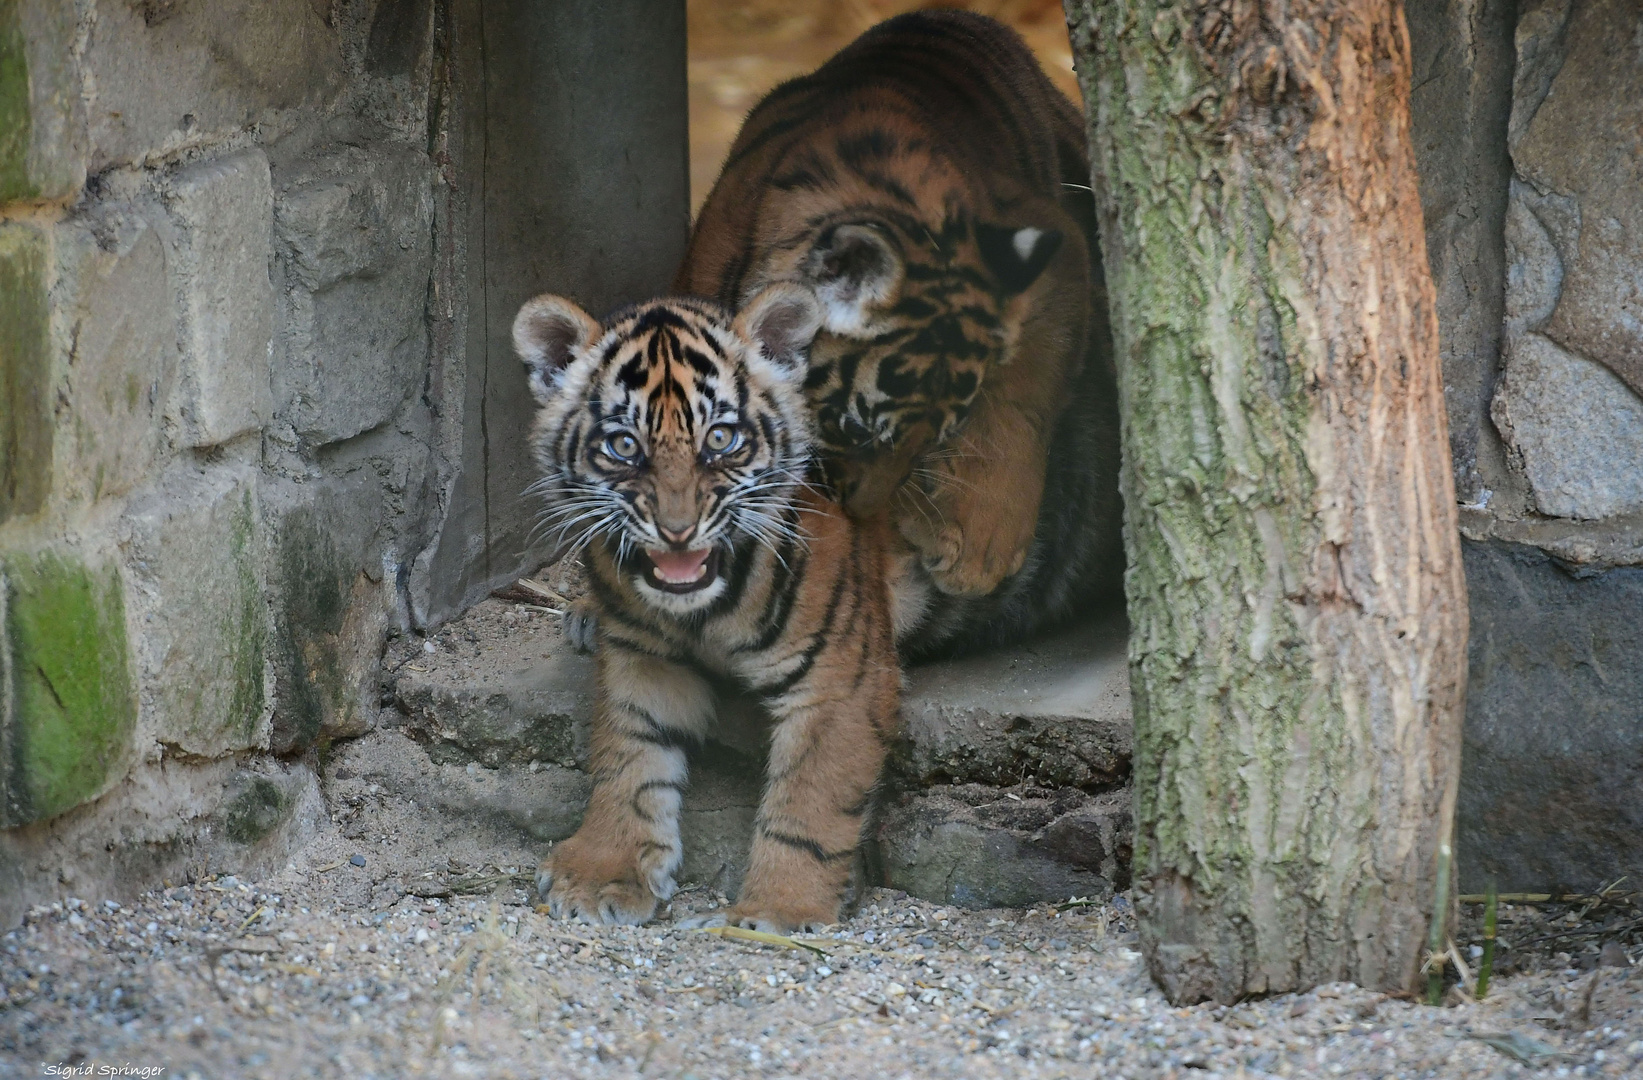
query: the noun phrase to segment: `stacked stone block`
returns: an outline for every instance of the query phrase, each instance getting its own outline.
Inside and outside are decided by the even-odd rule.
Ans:
[[[0,0],[0,865],[0,926],[62,887],[115,894],[202,866],[245,870],[280,859],[320,810],[307,753],[318,741],[365,732],[375,717],[383,636],[404,618],[402,555],[425,544],[441,481],[426,311],[435,245],[428,119],[431,17],[409,24],[410,58],[386,74],[369,70],[370,5],[251,0],[215,4],[38,4]]]
[[[87,140],[81,81],[70,58],[78,25],[73,5],[28,3],[23,0],[8,0],[0,6],[0,203],[29,199],[58,199],[72,196],[85,181]]]
[[[1513,167],[1506,235],[1508,259],[1505,373],[1491,413],[1527,485],[1529,510],[1549,518],[1599,520],[1643,511],[1643,311],[1643,66],[1636,57],[1643,15],[1629,0],[1550,0],[1524,6],[1516,31],[1518,58],[1508,138]]]
[[[268,160],[261,150],[254,149],[213,158],[182,170],[165,184],[164,197],[174,235],[170,262],[178,303],[182,345],[173,418],[181,447],[217,446],[261,429],[272,413],[269,362],[273,332],[274,294],[269,275],[273,197]]]
[[[0,521],[35,513],[42,507],[51,481],[53,440],[49,390],[51,380],[49,310],[47,302],[47,246],[39,230],[26,223],[0,223]]]
[[[1471,607],[1470,674],[1457,833],[1461,887],[1478,892],[1492,879],[1503,889],[1593,888],[1643,868],[1643,709],[1643,658],[1624,612],[1635,605],[1643,550],[1643,245],[1643,67],[1637,62],[1643,10],[1628,0],[1408,0],[1415,66],[1412,120],[1434,276]]]

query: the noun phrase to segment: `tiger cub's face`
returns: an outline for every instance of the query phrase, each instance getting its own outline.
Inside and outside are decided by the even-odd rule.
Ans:
[[[1055,229],[998,226],[954,215],[937,231],[916,220],[882,214],[868,219],[847,218],[817,229],[809,246],[796,244],[767,271],[766,279],[796,281],[815,291],[823,304],[823,331],[811,352],[805,390],[815,416],[817,443],[826,451],[829,477],[847,502],[862,510],[890,492],[862,493],[854,485],[866,474],[897,483],[919,453],[954,436],[967,417],[988,369],[1008,362],[1027,307],[1024,298],[1060,248],[1064,236]],[[882,467],[888,457],[900,462],[902,469]]]
[[[533,429],[533,450],[544,475],[533,488],[548,502],[543,523],[570,549],[602,544],[639,596],[660,609],[679,614],[707,607],[724,592],[734,553],[750,543],[776,547],[797,532],[788,507],[809,458],[809,424],[802,392],[807,350],[822,321],[815,294],[797,285],[775,285],[752,298],[735,318],[717,304],[691,299],[663,299],[625,309],[602,326],[571,302],[548,294],[525,303],[513,324],[514,343],[527,367],[531,389],[541,407]]]

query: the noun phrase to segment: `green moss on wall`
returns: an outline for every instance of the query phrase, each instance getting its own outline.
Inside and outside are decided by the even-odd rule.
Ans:
[[[277,545],[277,580],[284,602],[277,614],[275,651],[280,690],[270,746],[278,754],[298,753],[307,748],[318,736],[327,716],[336,716],[350,707],[346,677],[338,643],[347,612],[348,598],[343,583],[348,579],[331,537],[309,513],[293,513],[283,526]]]
[[[230,559],[236,575],[234,611],[229,612],[226,629],[231,646],[231,664],[234,676],[228,723],[240,744],[247,743],[254,733],[264,708],[264,674],[267,645],[267,623],[262,588],[256,575],[254,546],[255,520],[251,492],[247,489],[235,511],[230,546]]]
[[[0,564],[0,584],[4,588],[2,648],[7,699],[3,715],[5,760],[4,825],[51,818],[103,792],[126,762],[137,713],[129,668],[121,586],[116,571],[94,571],[75,560],[45,555],[8,559]]]
[[[0,226],[0,521],[38,511],[49,487],[52,464],[52,418],[49,389],[51,384],[45,242],[39,231],[26,225]],[[0,110],[3,106],[4,76],[0,73]]]
[[[19,0],[0,0],[0,203],[38,194],[29,177],[28,159],[32,134],[30,89],[25,44],[19,17]]]
[[[228,837],[236,843],[251,844],[263,839],[285,820],[291,805],[291,799],[279,785],[265,777],[255,777],[241,792],[231,798],[224,809],[224,829]]]

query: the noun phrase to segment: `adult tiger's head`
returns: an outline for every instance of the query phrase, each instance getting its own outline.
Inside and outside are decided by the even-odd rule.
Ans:
[[[865,219],[851,216],[813,228],[810,240],[776,256],[761,279],[795,281],[815,290],[823,305],[823,330],[812,351],[805,389],[815,415],[817,442],[826,450],[829,476],[847,502],[863,507],[890,492],[860,493],[852,486],[863,472],[897,481],[902,473],[878,467],[891,454],[907,469],[925,448],[948,441],[964,423],[989,368],[1008,362],[1027,307],[1026,295],[1062,246],[1064,233],[1052,228],[1001,226],[952,212],[940,228],[931,229],[919,217],[876,210]]]
[[[679,614],[707,607],[726,590],[725,572],[736,552],[758,542],[773,547],[796,532],[790,498],[803,477],[810,450],[810,427],[802,391],[807,351],[821,323],[821,307],[812,291],[782,283],[758,293],[734,316],[718,304],[692,298],[660,299],[621,310],[602,326],[567,299],[546,294],[524,304],[513,325],[514,344],[528,368],[530,388],[541,406],[533,430],[533,449],[543,475],[534,488],[549,503],[543,522],[573,549],[592,543],[603,544],[640,597],[662,609]]]

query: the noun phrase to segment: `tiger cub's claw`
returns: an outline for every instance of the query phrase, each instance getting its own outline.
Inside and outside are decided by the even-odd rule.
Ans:
[[[578,867],[574,851],[564,858],[564,844],[538,867],[536,883],[540,899],[547,905],[551,916],[557,919],[576,920],[595,925],[641,925],[653,918],[658,902],[657,896],[633,873],[612,878],[598,872],[599,867]]]
[[[598,620],[596,611],[592,603],[584,598],[572,602],[568,607],[563,617],[563,630],[575,651],[584,654],[591,654],[596,650]]]

